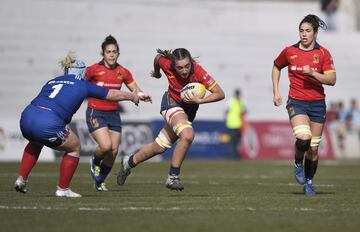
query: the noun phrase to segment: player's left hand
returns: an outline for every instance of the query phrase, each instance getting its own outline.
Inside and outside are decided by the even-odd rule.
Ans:
[[[186,102],[188,104],[201,104],[201,100],[203,100],[196,95],[192,93],[194,92],[190,91],[187,91],[189,92],[185,93],[185,97],[184,102]]]
[[[309,65],[306,65],[302,67],[302,71],[304,74],[308,74],[308,75],[312,76],[314,71]]]

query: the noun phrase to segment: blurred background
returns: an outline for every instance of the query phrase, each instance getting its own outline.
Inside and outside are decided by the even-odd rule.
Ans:
[[[241,89],[246,103],[246,127],[238,147],[239,159],[293,159],[293,137],[284,105],[274,108],[272,101],[272,91],[271,72],[273,61],[283,48],[298,42],[298,24],[306,14],[316,14],[328,23],[330,29],[319,31],[318,42],[330,50],[337,70],[337,84],[333,87],[325,87],[327,104],[329,109],[328,125],[323,137],[321,156],[325,159],[360,158],[360,122],[357,122],[360,83],[357,71],[360,66],[360,0],[338,0],[334,9],[324,9],[320,0],[257,1],[223,0],[104,0],[100,1],[90,0],[5,0],[0,3],[0,161],[19,161],[26,141],[22,137],[19,127],[20,114],[24,108],[36,95],[45,81],[62,73],[58,62],[71,51],[89,65],[99,62],[101,58],[101,43],[109,33],[116,38],[120,46],[119,63],[130,70],[140,87],[154,98],[152,104],[142,104],[138,107],[123,102],[124,111],[121,116],[124,123],[122,154],[132,153],[144,144],[152,140],[164,123],[159,113],[161,97],[167,86],[167,79],[154,80],[149,74],[157,48],[166,49],[187,48],[197,60],[222,86],[227,96],[224,101],[201,106],[194,126],[197,132],[195,141],[189,153],[189,158],[212,159],[230,158],[227,151],[230,138],[224,123],[226,106],[235,89]],[[82,141],[83,156],[94,152],[94,143],[88,133],[85,122],[85,102],[75,116],[72,124]],[[280,88],[283,99],[287,98],[289,82],[285,68],[280,79]],[[54,161],[57,155],[48,148],[39,158],[45,161]],[[163,157],[169,157],[170,151]]]

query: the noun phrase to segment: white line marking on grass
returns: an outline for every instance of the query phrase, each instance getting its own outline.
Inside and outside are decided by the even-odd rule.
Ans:
[[[212,185],[219,185],[221,183],[217,182],[210,181],[209,184]]]
[[[45,207],[29,206],[10,206],[0,205],[0,209],[18,210],[66,210],[66,208],[49,207]]]
[[[82,207],[78,209],[81,211],[111,211],[111,209],[109,208],[90,208],[88,207],[84,208],[86,207]]]
[[[262,186],[301,186],[297,183],[295,183],[291,182],[286,184],[287,183],[279,183],[275,184],[271,183],[266,183],[258,182],[255,184]],[[333,184],[314,184],[314,186],[319,187],[326,187],[333,188],[337,186]]]
[[[322,209],[306,208],[294,208],[294,211],[301,211],[310,212],[308,211],[317,212],[334,212],[334,210],[332,209]],[[346,208],[344,209],[337,210],[337,212],[346,212],[355,211],[347,208]]]
[[[37,172],[31,173],[31,177],[58,177],[59,173],[58,174],[58,170],[53,171],[55,172]],[[16,172],[12,173],[0,173],[0,177],[18,177],[18,173],[14,173]],[[90,176],[90,174],[86,174],[76,173],[75,175],[79,177],[86,177]]]
[[[270,208],[266,209],[262,208],[244,207],[183,207],[137,207],[133,206],[125,207],[103,208],[95,207],[94,208],[90,207],[81,207],[77,208],[65,207],[62,208],[58,207],[53,207],[23,206],[14,206],[0,205],[0,210],[24,210],[57,211],[61,210],[66,211],[70,210],[89,211],[214,211],[212,210],[221,211],[234,211],[267,212],[287,212],[285,211],[292,212],[296,211],[307,212],[315,212],[313,213],[322,212],[329,212],[331,213],[335,210],[331,209],[297,208]],[[339,209],[338,212],[354,212],[359,210],[353,209]]]

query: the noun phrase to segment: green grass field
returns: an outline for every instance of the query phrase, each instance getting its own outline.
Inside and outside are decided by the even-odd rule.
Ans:
[[[107,193],[94,192],[87,162],[80,164],[72,183],[72,189],[84,196],[79,199],[63,199],[54,196],[58,175],[58,165],[54,163],[38,163],[30,177],[27,194],[16,193],[13,187],[19,165],[15,163],[0,163],[0,231],[112,231],[131,232],[152,231],[157,232],[166,231],[170,232],[207,231],[292,231],[360,231],[360,160],[350,161],[329,162],[321,161],[315,181],[315,187],[318,193],[315,197],[307,197],[302,194],[302,187],[294,182],[291,161],[243,161],[239,162],[221,161],[185,161],[182,171],[182,179],[186,189],[181,192],[172,192],[164,187],[169,162],[146,163],[134,169],[126,184],[121,187],[117,186],[114,173],[118,170],[119,163],[108,179],[108,186],[111,191]]]

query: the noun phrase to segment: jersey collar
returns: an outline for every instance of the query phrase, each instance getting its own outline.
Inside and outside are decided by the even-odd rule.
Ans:
[[[105,66],[105,63],[103,58],[98,64],[101,65]],[[115,67],[120,66],[117,62],[115,65]]]
[[[320,44],[315,41],[315,44],[314,49],[316,49],[320,50]],[[300,40],[299,42],[293,45],[295,47],[300,49]]]

